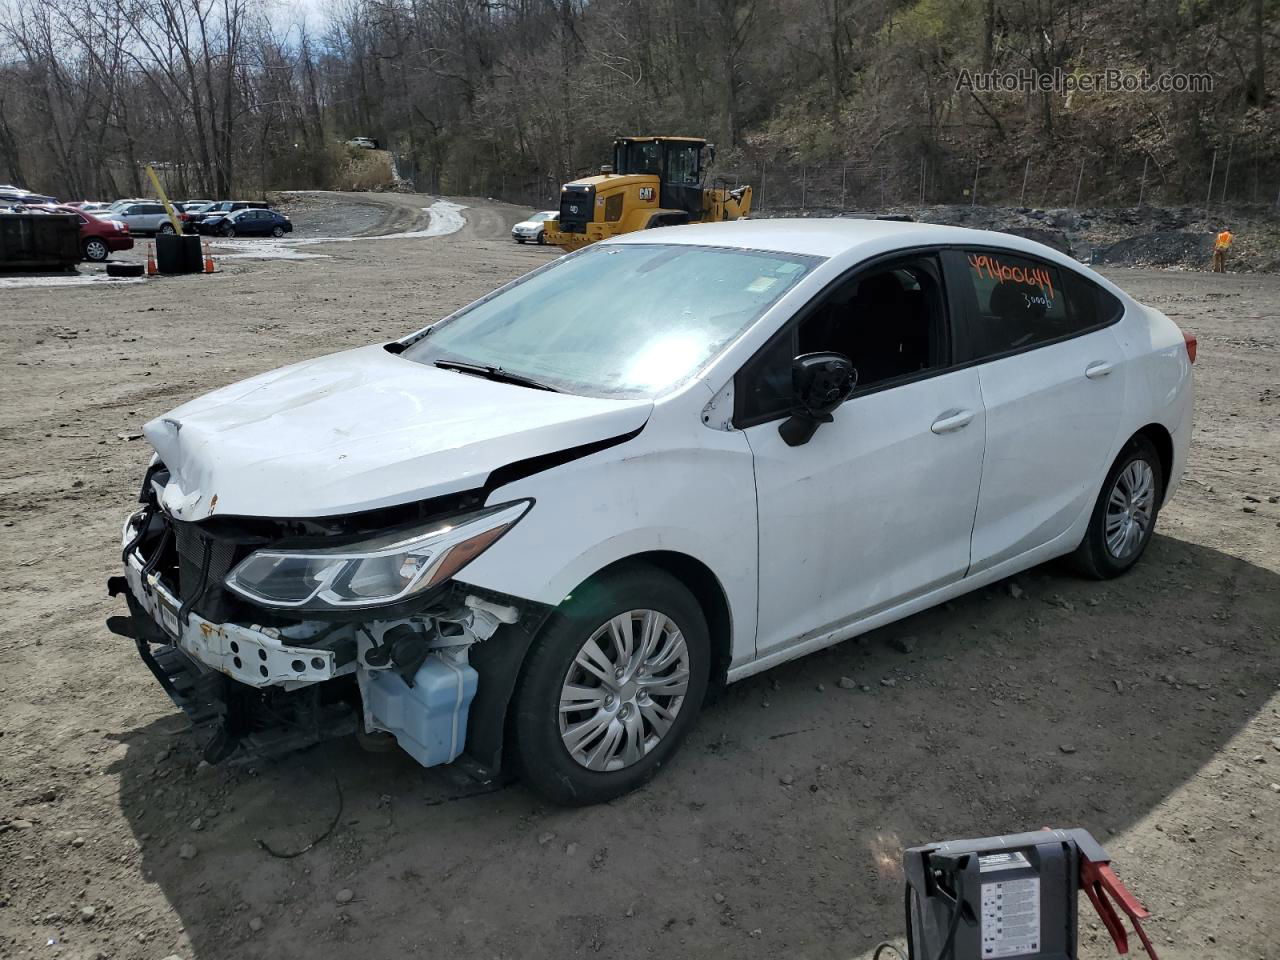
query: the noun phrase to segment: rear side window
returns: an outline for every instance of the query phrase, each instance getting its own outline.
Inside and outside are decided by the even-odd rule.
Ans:
[[[1098,329],[1118,320],[1123,308],[1117,299],[1081,275],[1048,262],[997,250],[963,250],[958,260],[953,260],[954,272],[960,275],[961,299],[967,302],[965,360],[982,360],[1014,353]]]

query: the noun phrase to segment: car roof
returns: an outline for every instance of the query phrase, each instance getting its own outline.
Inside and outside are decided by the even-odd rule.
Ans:
[[[695,224],[660,228],[659,232],[638,231],[608,239],[603,243],[664,243],[713,246],[769,251],[830,258],[865,246],[868,253],[919,246],[940,245],[997,246],[1080,267],[1077,262],[1044,245],[1013,234],[925,223],[836,217],[758,219]]]

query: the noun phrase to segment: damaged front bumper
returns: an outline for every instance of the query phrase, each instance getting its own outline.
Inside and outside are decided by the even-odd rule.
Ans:
[[[109,579],[109,593],[127,596],[130,618],[111,618],[111,630],[135,639],[141,656],[171,698],[198,725],[216,726],[205,755],[211,762],[229,758],[248,759],[285,752],[360,729],[393,735],[398,745],[424,766],[452,763],[462,754],[467,742],[468,722],[481,677],[470,661],[473,646],[519,618],[520,610],[451,586],[426,609],[378,620],[379,610],[367,610],[368,620],[289,620],[272,611],[261,611],[266,623],[208,615],[210,610],[254,613],[244,602],[209,600],[222,586],[212,581],[232,559],[209,561],[219,547],[205,546],[202,564],[182,566],[190,552],[182,544],[192,533],[155,509],[142,509],[129,518],[122,532],[123,576]],[[196,610],[193,596],[204,603],[205,611]],[[192,582],[192,568],[200,574],[199,583]]]
[[[135,550],[124,559],[126,588],[139,607],[164,633],[177,648],[200,663],[250,687],[280,686],[286,689],[295,689],[301,684],[321,682],[355,670],[354,657],[348,655],[346,664],[340,665],[332,643],[329,649],[285,643],[278,628],[213,623],[188,610],[183,618],[181,600],[168,590],[155,572],[144,575],[142,558]]]

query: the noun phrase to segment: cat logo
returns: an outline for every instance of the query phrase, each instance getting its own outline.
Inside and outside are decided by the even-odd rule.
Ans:
[[[652,201],[654,198],[654,188],[651,186],[643,186],[639,188],[639,199],[642,201]]]
[[[570,204],[569,207],[569,212],[576,215],[579,211],[578,205],[574,205]]]

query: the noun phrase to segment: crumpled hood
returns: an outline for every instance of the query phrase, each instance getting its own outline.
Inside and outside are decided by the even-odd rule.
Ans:
[[[410,361],[372,345],[283,368],[206,394],[144,425],[144,434],[169,470],[171,479],[163,494],[164,506],[176,518],[193,522],[214,514],[292,518],[328,516],[398,504],[479,487],[493,470],[513,462],[623,435],[642,427],[652,410],[650,401],[587,398],[495,382]]]

